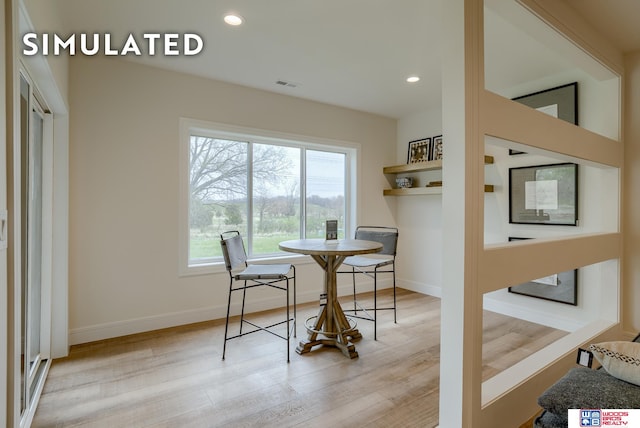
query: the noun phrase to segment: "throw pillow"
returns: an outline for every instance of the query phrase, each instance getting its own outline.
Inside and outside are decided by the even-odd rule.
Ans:
[[[634,384],[640,386],[640,343],[620,341],[614,342],[605,342],[591,345],[590,349],[603,368],[611,375],[617,378]]]

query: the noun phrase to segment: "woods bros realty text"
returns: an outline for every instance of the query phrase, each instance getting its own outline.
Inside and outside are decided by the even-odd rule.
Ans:
[[[125,42],[120,45],[113,45],[110,33],[74,34],[64,37],[54,34],[25,33],[23,37],[23,52],[24,56],[45,55],[60,55],[65,53],[69,55],[79,54],[89,56],[101,54],[115,56],[136,55],[191,56],[196,55],[202,51],[205,44],[199,35],[192,33],[145,33],[138,37],[132,34],[128,35]]]

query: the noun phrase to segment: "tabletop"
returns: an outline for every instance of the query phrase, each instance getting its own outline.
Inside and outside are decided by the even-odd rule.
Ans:
[[[383,246],[381,243],[373,241],[350,239],[341,239],[336,242],[328,242],[324,239],[303,239],[299,240],[292,240],[280,242],[279,248],[284,251],[309,255],[319,255],[323,256],[330,255],[353,255],[373,253],[380,251]]]

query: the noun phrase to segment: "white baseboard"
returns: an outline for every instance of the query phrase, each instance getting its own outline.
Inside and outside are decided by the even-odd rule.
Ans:
[[[226,305],[219,305],[190,310],[163,314],[93,325],[69,330],[69,344],[74,345],[161,329],[224,318],[226,317]],[[263,311],[283,306],[283,301],[281,297],[250,301],[245,308],[247,313]],[[297,304],[319,301],[320,291],[297,292]],[[338,296],[345,296],[352,293],[352,288],[350,284],[338,286]],[[365,292],[373,289],[372,284],[358,283],[358,292]],[[240,314],[240,304],[232,304],[231,315]],[[379,281],[379,288],[391,287],[391,281]]]
[[[429,295],[434,297],[441,298],[442,296],[442,288],[439,286],[435,286],[423,283],[399,279],[397,281],[397,286],[408,290],[423,294]]]
[[[138,318],[93,325],[70,330],[69,339],[70,345],[85,343],[117,337],[150,331],[209,320],[219,318],[214,315],[220,311],[224,311],[222,316],[226,316],[226,308],[206,307],[182,312],[178,312]]]

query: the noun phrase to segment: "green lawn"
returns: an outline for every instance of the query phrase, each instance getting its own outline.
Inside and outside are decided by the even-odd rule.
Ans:
[[[221,257],[222,255],[218,235],[197,234],[191,236],[190,247],[190,259],[199,258]],[[254,242],[253,254],[268,254],[278,252],[278,243],[285,240],[297,239],[300,237],[296,234],[275,234],[264,236],[256,236]],[[245,244],[246,246],[246,237]]]

